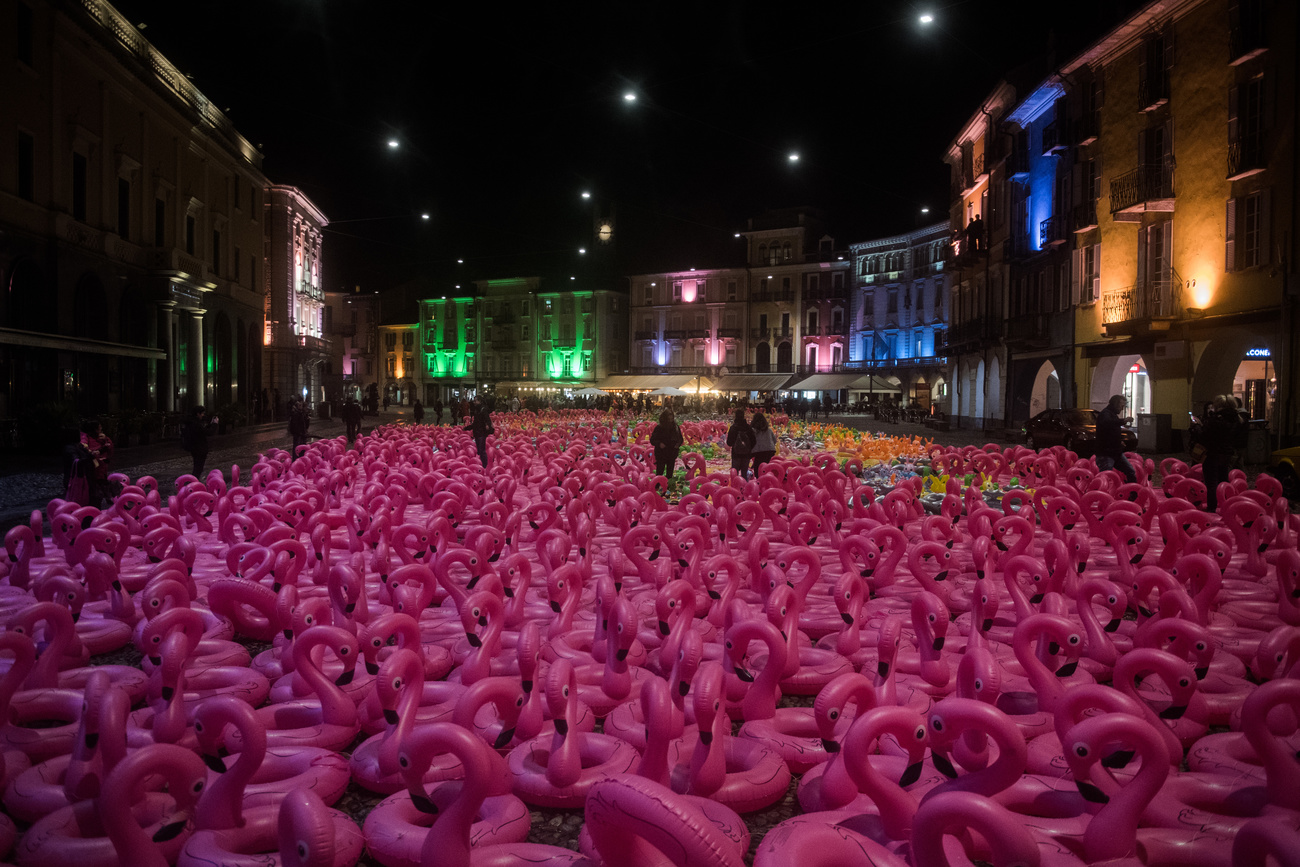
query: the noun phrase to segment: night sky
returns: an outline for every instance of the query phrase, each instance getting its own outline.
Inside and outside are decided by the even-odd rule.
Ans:
[[[183,72],[263,151],[269,180],[302,188],[331,219],[325,242],[325,285],[385,290],[410,279],[444,291],[464,279],[532,274],[611,278],[661,268],[739,264],[744,250],[732,234],[763,209],[808,205],[824,209],[841,244],[907,230],[945,215],[949,177],[940,156],[982,97],[1012,68],[1055,51],[1058,62],[1088,43],[1135,5],[1127,0],[1098,0],[1074,6],[1022,2],[765,4],[729,2],[682,4],[458,4],[339,0],[117,0],[116,5]],[[615,248],[583,257],[576,250],[592,242],[592,208],[612,205],[618,222]],[[927,27],[917,21],[927,11],[936,17]]]

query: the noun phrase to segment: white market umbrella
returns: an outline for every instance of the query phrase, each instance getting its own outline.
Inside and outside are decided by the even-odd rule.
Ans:
[[[587,387],[576,392],[575,394],[581,396],[596,396],[609,394],[607,392],[595,387]]]
[[[664,386],[650,392],[651,395],[680,396],[687,396],[691,393],[676,387]]]

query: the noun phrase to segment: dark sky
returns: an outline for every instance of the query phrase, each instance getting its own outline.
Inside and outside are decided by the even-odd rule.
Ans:
[[[732,264],[741,248],[731,235],[761,209],[811,205],[827,211],[835,237],[846,243],[914,228],[924,203],[942,218],[949,180],[940,155],[981,99],[1007,70],[1056,46],[1059,58],[1094,37],[1131,1],[1096,0],[1075,5],[1015,2],[866,2],[780,5],[743,2],[558,4],[444,3],[380,0],[117,0],[116,5],[177,66],[263,151],[268,179],[301,187],[333,221],[326,235],[325,278],[329,289],[355,284],[380,290],[417,277],[434,288],[472,277],[637,272],[661,268]],[[575,252],[591,240],[593,204],[579,198],[585,188],[617,215],[617,245],[594,261]],[[916,20],[923,11],[936,17],[927,28]]]

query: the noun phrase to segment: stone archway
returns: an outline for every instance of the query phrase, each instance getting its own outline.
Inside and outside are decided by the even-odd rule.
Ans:
[[[1055,367],[1050,361],[1045,361],[1040,365],[1031,390],[1028,413],[1030,418],[1047,409],[1061,409],[1061,390],[1059,376]]]
[[[1191,396],[1194,406],[1199,410],[1203,403],[1220,394],[1230,394],[1234,392],[1234,382],[1241,362],[1250,350],[1267,350],[1267,357],[1275,361],[1279,355],[1276,334],[1269,336],[1262,333],[1252,334],[1236,328],[1224,329],[1224,333],[1212,339],[1200,355],[1193,378]],[[1282,388],[1291,386],[1279,380],[1279,393],[1283,393]]]
[[[980,358],[973,372],[971,387],[973,406],[973,417],[982,429],[985,416],[985,401],[984,384],[986,373],[986,364],[983,358]]]
[[[1089,403],[1090,407],[1098,411],[1106,407],[1112,394],[1123,394],[1126,376],[1133,365],[1142,361],[1142,356],[1138,354],[1110,356],[1099,359],[1093,370]]]

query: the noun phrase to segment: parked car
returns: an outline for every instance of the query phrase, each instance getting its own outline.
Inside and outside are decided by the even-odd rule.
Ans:
[[[1285,496],[1293,502],[1300,500],[1300,447],[1292,447],[1278,450],[1272,453],[1269,472],[1282,483]]]
[[[1098,412],[1091,409],[1049,409],[1039,413],[1028,421],[1022,430],[1027,445],[1034,449],[1050,446],[1061,445],[1083,456],[1092,455],[1095,451],[1096,429]],[[1132,427],[1123,427],[1121,433],[1125,451],[1134,451],[1137,447],[1137,435]]]

